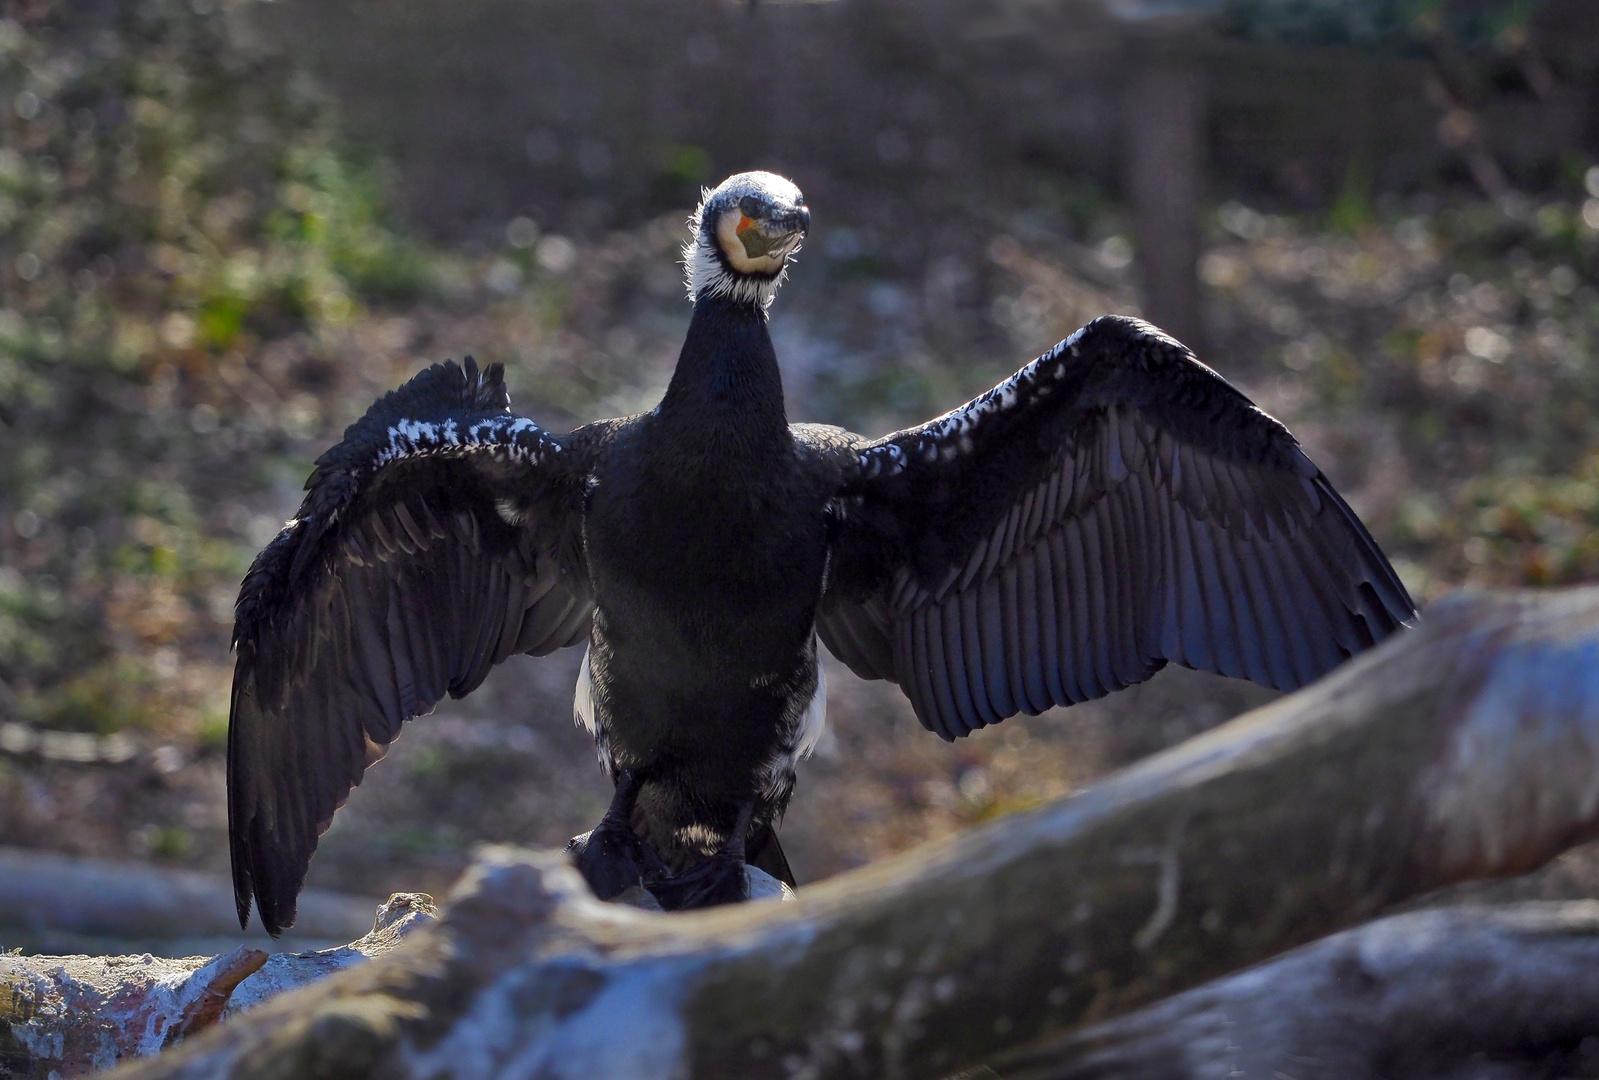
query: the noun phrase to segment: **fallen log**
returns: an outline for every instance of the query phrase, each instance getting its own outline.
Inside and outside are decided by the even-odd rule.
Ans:
[[[1394,916],[1312,943],[1268,964],[1174,996],[1147,1008],[1003,1061],[1005,1080],[1196,1080],[1232,1076],[1327,1080],[1469,1076],[1490,1069],[1495,1080],[1591,1075],[1599,1054],[1599,901],[1530,902],[1503,908],[1444,908]]]
[[[1517,875],[1599,831],[1599,589],[1459,596],[1432,609],[1421,629],[1400,636],[1313,686],[1122,772],[1077,796],[803,890],[793,903],[760,902],[702,913],[657,915],[596,903],[559,854],[494,850],[464,878],[440,922],[380,959],[264,1005],[119,1077],[336,1077],[934,1077],[1009,1059],[1358,922],[1401,900],[1465,878]]]
[[[184,1038],[287,990],[297,988],[392,949],[404,936],[436,918],[436,908],[425,894],[396,894],[378,910],[371,931],[349,945],[334,950],[270,955],[246,944],[218,957],[163,958],[151,956],[61,957],[0,954],[0,1077],[23,1080],[81,1076],[135,1057],[152,1055]]]
[[[220,937],[241,938],[233,906],[231,882],[207,874],[0,846],[0,929],[45,930],[80,936],[137,940]],[[366,932],[376,900],[309,888],[302,895],[303,909],[292,940],[346,942]],[[250,944],[269,949],[272,941],[260,932]],[[3,932],[0,944],[14,945]]]

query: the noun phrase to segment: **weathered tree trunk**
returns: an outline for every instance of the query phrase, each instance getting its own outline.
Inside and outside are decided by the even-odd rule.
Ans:
[[[111,1066],[126,1058],[157,1053],[162,1047],[219,1020],[232,991],[267,960],[266,952],[244,946],[217,958],[164,959],[148,956],[0,957],[0,1076],[20,1078],[75,1076]]]
[[[654,915],[596,903],[560,855],[496,850],[463,881],[440,923],[382,958],[266,1004],[120,1076],[133,1077],[782,1077],[934,1077],[992,1062],[1001,1070],[1080,1031],[1367,918],[1397,901],[1457,880],[1524,872],[1599,828],[1599,590],[1462,596],[1434,607],[1420,629],[1397,638],[1310,688],[1122,772],[1078,796],[804,890],[793,904],[760,903],[696,914]]]
[[[392,949],[402,937],[436,918],[436,909],[426,894],[396,894],[379,909],[371,931],[348,946],[326,951],[272,955],[247,945],[215,958],[166,959],[151,956],[73,957],[0,955],[0,1078],[27,1080],[84,1075],[134,1057],[153,1055],[181,1039],[285,991],[297,988]]]
[[[1494,1080],[1592,1074],[1599,1034],[1599,901],[1527,902],[1504,908],[1446,908],[1395,916],[1318,941],[1257,969],[1231,976],[1004,1061],[1005,1080],[1203,1080],[1233,1076],[1331,1080],[1471,1076],[1471,1066],[1491,1061]]]

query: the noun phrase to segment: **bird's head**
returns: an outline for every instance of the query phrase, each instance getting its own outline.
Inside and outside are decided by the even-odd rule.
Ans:
[[[707,189],[690,219],[691,237],[684,250],[690,297],[721,296],[752,303],[764,311],[774,297],[788,263],[808,231],[810,216],[801,193],[792,182],[774,174],[760,171],[735,174],[713,190]]]

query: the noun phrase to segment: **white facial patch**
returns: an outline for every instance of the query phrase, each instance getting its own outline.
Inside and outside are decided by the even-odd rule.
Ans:
[[[737,231],[744,217],[737,204],[747,196],[754,196],[773,208],[795,208],[803,204],[803,196],[793,183],[775,174],[759,171],[737,174],[714,189],[703,190],[701,203],[689,218],[691,236],[683,249],[690,300],[700,296],[723,296],[757,305],[763,312],[772,302],[800,238],[776,251],[751,253]],[[721,207],[713,221],[705,221],[709,206]]]
[[[751,254],[740,232],[740,225],[748,221],[739,208],[735,207],[722,212],[719,216],[716,231],[718,242],[733,268],[741,273],[770,275],[782,270],[786,261],[788,248],[781,249],[776,253]]]

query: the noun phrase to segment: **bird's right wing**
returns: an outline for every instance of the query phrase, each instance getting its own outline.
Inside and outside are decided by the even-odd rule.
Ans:
[[[234,645],[237,653],[228,742],[229,833],[236,900],[242,926],[254,897],[262,923],[274,935],[295,921],[296,900],[319,837],[369,765],[381,757],[404,721],[429,712],[446,693],[460,697],[479,685],[493,665],[518,652],[540,654],[583,640],[589,629],[593,603],[581,543],[583,480],[606,430],[596,425],[560,438],[511,413],[499,364],[481,371],[469,357],[464,366],[437,363],[379,401],[318,462],[299,513],[256,558],[237,601]]]
[[[1285,429],[1169,336],[1138,320],[1109,316],[1096,320],[984,395],[934,421],[860,446],[835,506],[833,558],[817,627],[828,647],[860,676],[898,681],[926,727],[949,739],[1016,714],[1084,701],[1146,679],[1169,661],[1288,690],[1303,685],[1415,618],[1415,606],[1371,535]]]

